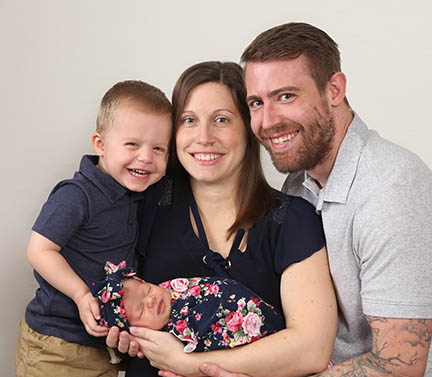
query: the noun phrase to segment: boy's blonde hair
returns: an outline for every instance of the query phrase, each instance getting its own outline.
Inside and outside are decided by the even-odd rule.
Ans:
[[[127,80],[118,83],[108,90],[101,101],[97,119],[96,131],[102,133],[110,126],[112,125],[115,118],[116,111],[121,103],[127,103],[152,113],[171,114],[171,103],[162,91],[154,86],[138,80]]]

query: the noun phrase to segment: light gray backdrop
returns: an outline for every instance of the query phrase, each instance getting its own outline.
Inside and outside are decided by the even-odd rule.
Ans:
[[[243,49],[260,32],[272,26],[290,21],[307,21],[326,30],[340,45],[343,69],[348,77],[348,97],[352,106],[370,126],[388,138],[414,151],[432,168],[432,154],[430,150],[431,131],[432,45],[431,6],[428,0],[299,1],[281,0],[251,1],[231,0],[185,0],[181,1],[43,0],[0,0],[0,72],[2,89],[0,93],[2,144],[0,151],[2,180],[1,193],[1,299],[0,374],[5,377],[14,376],[13,359],[17,327],[27,302],[32,298],[36,287],[30,267],[25,257],[25,248],[31,226],[50,190],[56,182],[73,174],[82,154],[91,152],[90,136],[93,131],[98,104],[105,91],[117,81],[127,79],[139,79],[148,81],[163,89],[169,97],[177,76],[191,64],[205,60],[238,61]],[[265,170],[271,183],[279,188],[283,179],[265,160]]]

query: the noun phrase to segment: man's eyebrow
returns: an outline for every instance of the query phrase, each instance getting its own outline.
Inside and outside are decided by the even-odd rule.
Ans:
[[[300,90],[300,88],[293,86],[286,86],[279,88],[272,91],[269,94],[270,97],[276,96],[281,93],[286,92],[299,92]]]
[[[248,102],[254,100],[260,100],[260,97],[256,95],[251,95],[246,97],[246,102]]]
[[[273,97],[276,96],[281,93],[286,92],[300,92],[301,90],[300,88],[293,86],[283,86],[285,87],[278,88],[274,90],[273,90],[269,93],[269,97]],[[256,95],[251,95],[246,97],[246,102],[247,102],[255,100],[261,100],[261,97],[260,97]]]

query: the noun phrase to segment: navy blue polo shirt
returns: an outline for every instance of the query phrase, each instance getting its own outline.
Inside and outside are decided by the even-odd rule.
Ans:
[[[86,155],[82,158],[79,171],[75,173],[72,179],[62,181],[54,187],[42,209],[32,229],[61,247],[60,253],[84,282],[104,280],[105,276],[104,267],[106,260],[118,264],[124,259],[129,267],[134,264],[135,246],[139,228],[140,213],[145,210],[144,227],[151,227],[157,203],[158,188],[155,184],[142,193],[131,192],[109,176],[97,168],[98,157]],[[34,298],[28,305],[26,311],[26,321],[32,329],[40,333],[59,337],[69,342],[102,347],[106,344],[104,338],[96,338],[87,333],[79,317],[78,309],[72,300],[51,286],[35,271],[34,275],[40,286]]]

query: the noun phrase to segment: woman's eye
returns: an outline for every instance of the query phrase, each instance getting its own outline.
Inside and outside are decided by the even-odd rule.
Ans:
[[[195,119],[191,118],[184,118],[183,121],[184,124],[189,125],[194,123],[195,121]]]
[[[216,123],[228,123],[229,120],[227,118],[223,117],[219,117],[215,119]]]

